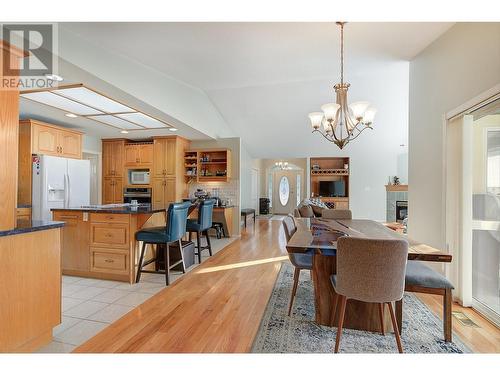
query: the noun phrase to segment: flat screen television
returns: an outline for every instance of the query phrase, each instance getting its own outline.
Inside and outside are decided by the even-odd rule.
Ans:
[[[340,180],[338,181],[320,181],[319,184],[319,195],[322,197],[344,197],[345,195],[345,185],[344,181]]]

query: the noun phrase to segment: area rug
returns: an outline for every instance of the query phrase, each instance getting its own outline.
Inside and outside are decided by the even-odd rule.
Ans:
[[[288,262],[284,262],[282,266],[253,345],[252,352],[259,353],[332,353],[335,344],[336,328],[317,325],[314,320],[314,309],[313,286],[308,272],[302,272],[291,317],[287,315],[288,306],[293,280],[293,266]],[[413,294],[404,294],[404,305],[402,344],[406,353],[468,353],[472,351],[454,335],[452,344],[445,342],[443,338],[442,321],[435,315]],[[339,352],[346,353],[398,353],[394,335],[388,332],[385,336],[378,333],[374,333],[349,329],[344,328]]]

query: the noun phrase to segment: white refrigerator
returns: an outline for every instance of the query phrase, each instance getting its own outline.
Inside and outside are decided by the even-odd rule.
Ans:
[[[89,205],[90,201],[90,161],[88,161],[42,155],[38,156],[34,156],[32,166],[33,170],[32,193],[32,216],[33,220],[52,220],[51,208],[58,208],[77,207]]]

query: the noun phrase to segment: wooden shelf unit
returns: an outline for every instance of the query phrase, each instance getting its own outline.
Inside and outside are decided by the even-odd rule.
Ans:
[[[350,157],[317,157],[310,159],[310,187],[311,197],[318,198],[325,202],[333,202],[335,205],[334,209],[349,209],[349,191],[350,163]],[[319,197],[319,181],[338,181],[340,180],[344,181],[345,187],[345,197]],[[315,170],[315,166],[319,166],[319,168]],[[343,167],[347,164],[348,168]]]
[[[231,174],[231,151],[228,149],[204,149],[202,150],[193,150],[185,151],[184,156],[184,167],[185,171],[184,175],[187,180],[195,180],[198,182],[225,182],[229,181]]]

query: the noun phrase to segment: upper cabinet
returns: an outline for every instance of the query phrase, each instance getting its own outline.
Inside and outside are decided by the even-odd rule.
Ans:
[[[103,140],[102,145],[102,155],[103,173],[103,177],[123,177],[124,158],[125,140],[121,139],[122,140]]]
[[[22,120],[20,123],[20,127],[31,127],[31,153],[78,159],[82,159],[82,133],[80,132],[63,128],[33,120]]]
[[[177,156],[176,150],[177,144],[177,138],[156,138],[154,141],[154,158],[153,177],[176,177],[176,164],[182,161]]]
[[[199,182],[228,182],[231,177],[231,150],[227,149],[203,149],[201,150],[187,150],[184,154],[184,176],[189,180],[195,180]]]
[[[150,166],[153,162],[153,144],[149,143],[135,143],[131,144],[125,144],[125,166],[129,167],[140,166]]]

